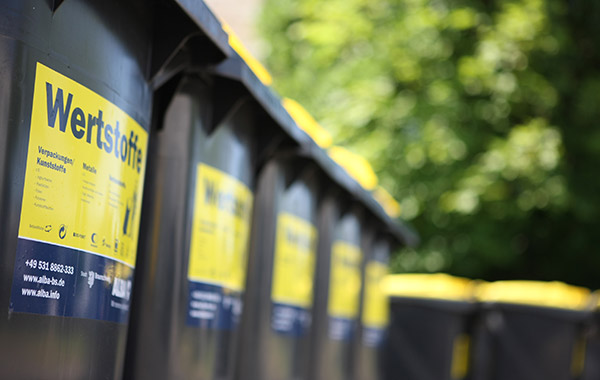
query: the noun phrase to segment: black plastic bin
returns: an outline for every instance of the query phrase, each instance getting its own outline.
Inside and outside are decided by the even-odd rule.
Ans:
[[[158,132],[147,195],[142,252],[139,281],[141,285],[134,301],[136,307],[132,320],[131,364],[128,375],[138,379],[166,378],[230,379],[233,374],[233,355],[237,328],[242,308],[241,301],[245,279],[257,155],[256,113],[249,97],[241,97],[230,105],[222,120],[214,121],[215,104],[210,78],[187,76],[181,80],[165,116],[163,128]]]
[[[388,272],[389,258],[393,249],[397,245],[397,241],[389,234],[377,232],[367,252],[367,259],[364,271],[364,285],[362,295],[359,338],[357,343],[356,372],[355,380],[377,380],[383,378],[383,349],[387,334],[389,319],[389,298],[385,290],[384,283]],[[374,220],[372,225],[377,225]]]
[[[585,351],[583,359],[583,372],[581,376],[581,380],[595,380],[600,379],[600,315],[598,312],[598,301],[600,294],[596,291],[590,299],[590,305],[594,312],[593,316],[590,320],[585,331]]]
[[[363,245],[365,238],[365,210],[339,191],[333,191],[324,199],[320,214],[319,227],[320,233],[315,291],[314,316],[310,357],[311,379],[352,379],[354,368],[354,360],[353,344],[356,338],[359,320],[360,292],[362,285],[362,271],[364,263]]]
[[[367,260],[371,254],[373,234],[389,231],[385,221],[375,217],[370,209],[363,203],[358,201],[354,194],[328,183],[319,212],[319,236],[317,270],[315,278],[315,296],[310,356],[310,379],[352,379],[356,377],[359,361],[363,363],[362,349],[359,356],[361,337],[360,319],[361,297],[365,284],[364,276]],[[331,147],[328,152],[331,158],[347,171],[354,185],[363,191],[374,188],[377,182],[377,178],[368,162],[363,158],[340,147]],[[327,141],[318,129],[312,128],[313,133],[322,141]],[[389,235],[395,241],[401,241],[404,236],[399,235],[394,237]],[[369,303],[369,310],[373,312],[373,304]],[[370,271],[373,275],[374,266],[370,265]],[[374,288],[369,286],[370,295]]]
[[[390,320],[387,337],[383,350],[383,370],[385,379],[438,380],[455,380],[468,378],[470,344],[469,323],[476,306],[470,301],[472,286],[470,281],[441,274],[407,274],[405,275],[391,275],[386,278],[384,287],[390,297]]]
[[[285,379],[307,379],[309,344],[309,334],[312,320],[313,280],[316,259],[317,231],[317,212],[320,173],[316,165],[300,154],[291,152],[276,155],[261,169],[255,201],[247,282],[242,319],[242,341],[238,379],[280,380]]]
[[[147,69],[151,56],[153,8],[143,1],[79,0],[53,1],[7,0],[0,3],[0,83],[0,215],[3,227],[0,233],[0,304],[6,308],[0,321],[0,379],[108,379],[120,377],[124,359],[129,305],[135,262],[153,94]]]
[[[170,75],[162,99],[164,109],[156,109],[157,123],[143,217],[144,238],[140,245],[140,272],[136,278],[141,284],[135,292],[126,377],[138,379],[165,378],[232,379],[235,373],[240,318],[244,309],[242,299],[246,283],[248,251],[257,173],[261,160],[287,137],[251,95],[240,76],[249,75],[255,87],[263,87],[243,60],[231,49],[229,58],[220,63],[206,59],[199,50],[199,42],[191,37],[185,39],[171,60],[176,70]]]
[[[506,281],[478,285],[477,290],[479,300],[483,303],[481,313],[475,325],[474,336],[474,355],[473,380],[534,380],[549,379],[564,380],[579,379],[582,373],[585,353],[584,327],[592,314],[586,310],[589,300],[589,293],[587,289],[570,286],[558,282]]]

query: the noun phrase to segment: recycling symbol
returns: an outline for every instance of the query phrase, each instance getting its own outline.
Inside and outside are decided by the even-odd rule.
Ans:
[[[65,225],[63,224],[62,224],[58,232],[59,236],[60,239],[64,239],[66,236],[67,229]]]

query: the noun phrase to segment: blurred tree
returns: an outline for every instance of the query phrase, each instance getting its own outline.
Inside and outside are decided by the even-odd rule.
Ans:
[[[422,245],[415,250],[403,250],[393,260],[394,271],[441,271],[488,280],[514,278],[553,279],[600,288],[600,254],[596,250],[600,243],[600,145],[600,130],[595,124],[600,117],[600,2],[572,0],[267,0],[259,25],[270,47],[266,60],[280,93],[298,100],[335,135],[337,142],[369,158],[383,183],[401,202],[403,218],[411,222],[422,237]]]

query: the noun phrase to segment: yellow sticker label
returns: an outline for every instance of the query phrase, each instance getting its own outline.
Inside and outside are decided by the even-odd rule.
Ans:
[[[366,327],[375,328],[383,328],[388,324],[389,316],[389,301],[383,289],[383,281],[388,272],[388,266],[382,263],[375,261],[371,261],[367,263],[365,271],[365,285],[364,302],[362,318],[362,322]]]
[[[272,291],[271,296],[273,301],[307,308],[312,305],[313,297],[313,278],[315,267],[316,244],[317,234],[316,228],[310,222],[288,213],[280,213],[277,220]]]
[[[137,247],[148,134],[137,122],[115,105],[82,85],[43,65],[37,63],[32,114],[19,233],[19,237],[77,249],[108,257],[134,267]]]
[[[328,316],[352,319],[357,317],[359,308],[359,300],[361,284],[361,275],[360,270],[362,258],[362,252],[357,246],[341,241],[337,241],[332,244],[328,305]]]
[[[191,242],[188,271],[188,278],[193,281],[205,282],[220,285],[236,291],[243,290],[245,283],[247,256],[251,213],[253,196],[249,188],[237,179],[219,170],[204,164],[198,164],[197,172]]]
[[[461,334],[456,337],[454,341],[453,348],[451,368],[451,378],[455,380],[459,380],[465,378],[469,371],[469,363],[470,341],[470,337],[465,334]]]
[[[581,337],[575,342],[573,349],[571,365],[571,373],[574,378],[579,378],[583,373],[586,367],[586,357],[587,343],[585,338]]]

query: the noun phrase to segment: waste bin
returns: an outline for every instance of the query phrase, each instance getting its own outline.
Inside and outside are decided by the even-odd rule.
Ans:
[[[355,379],[362,380],[373,380],[382,379],[383,374],[382,367],[383,345],[387,336],[387,330],[389,319],[389,299],[384,288],[384,281],[388,273],[389,258],[393,247],[397,245],[396,240],[391,236],[382,232],[377,232],[367,252],[367,259],[364,272],[364,284],[361,308],[361,322],[358,342],[357,340],[356,374]]]
[[[389,298],[384,287],[387,274],[391,252],[402,245],[409,243],[404,236],[398,236],[394,234],[378,221],[373,220],[369,225],[375,229],[374,235],[369,247],[367,247],[367,262],[365,266],[364,285],[361,301],[361,322],[359,334],[360,338],[356,343],[356,349],[357,353],[354,379],[383,379],[383,350],[385,342],[388,337],[387,330],[389,322]],[[379,186],[372,190],[372,195],[388,216],[395,219],[400,216],[400,204],[383,188]]]
[[[590,298],[590,306],[592,306],[594,313],[592,317],[586,325],[585,334],[585,352],[583,362],[583,373],[581,376],[581,380],[595,380],[600,379],[600,320],[599,305],[600,293],[597,291],[592,294]]]
[[[309,331],[311,326],[313,295],[313,279],[316,261],[318,185],[321,180],[318,169],[312,161],[295,152],[276,154],[260,171],[254,207],[246,291],[244,297],[244,311],[242,315],[242,341],[239,353],[239,370],[236,379],[261,379],[266,380],[307,379]]]
[[[363,252],[363,243],[365,231],[364,216],[366,211],[339,190],[330,190],[321,207],[319,226],[320,235],[315,283],[314,319],[312,335],[310,364],[311,370],[311,379],[351,379],[353,371],[353,343],[358,325],[360,294],[362,284]]]
[[[144,236],[141,246],[139,289],[134,302],[135,309],[132,316],[131,357],[127,374],[131,378],[175,378],[230,379],[233,373],[233,362],[239,317],[242,309],[241,298],[245,284],[246,266],[257,156],[256,108],[248,96],[242,96],[230,104],[215,104],[223,99],[213,99],[214,86],[227,86],[226,82],[199,76],[185,76],[179,84],[165,115],[162,129],[157,132],[149,183],[146,194]],[[215,120],[214,109],[228,107],[221,120]]]
[[[438,380],[450,380],[465,379],[468,374],[470,359],[470,340],[469,322],[476,305],[471,301],[472,293],[472,284],[469,280],[453,277],[443,274],[401,274],[388,276],[384,281],[384,288],[390,299],[390,319],[387,338],[383,350],[383,374],[385,379]]]
[[[356,342],[359,328],[360,300],[365,259],[364,252],[370,241],[370,227],[368,221],[374,222],[366,208],[358,202],[354,196],[338,186],[327,184],[319,215],[319,226],[320,236],[318,246],[317,272],[315,278],[315,287],[314,318],[311,342],[310,379],[352,379],[355,371]],[[337,170],[344,169],[357,184],[365,187],[374,187],[377,181],[377,177],[366,160],[340,147],[331,147],[329,151],[330,157],[341,166]],[[323,134],[315,133],[317,137]]]
[[[556,282],[512,281],[501,281],[477,286],[477,297],[482,303],[482,310],[474,329],[474,355],[473,380],[497,380],[578,379],[582,373],[585,353],[584,325],[591,315],[587,310],[589,299],[589,290]]]
[[[125,377],[134,379],[167,378],[232,379],[236,366],[235,357],[239,334],[239,320],[243,309],[242,296],[245,287],[250,228],[259,156],[265,150],[270,150],[273,140],[281,140],[281,132],[235,75],[252,71],[238,54],[243,47],[232,34],[228,39],[228,58],[222,61],[206,54],[206,39],[216,44],[226,35],[212,14],[205,9],[199,16],[203,29],[217,33],[198,39],[195,34],[181,37],[181,43],[167,65],[167,89],[155,111],[156,129],[154,133],[142,228],[144,236],[140,246],[139,270],[135,280],[140,283],[135,292]],[[195,12],[203,4],[197,3],[187,12]],[[256,86],[265,87],[260,81]]]
[[[3,227],[0,233],[1,269],[0,303],[9,309],[0,320],[0,377],[8,379],[103,379],[120,377],[124,358],[129,303],[135,263],[152,99],[152,92],[146,70],[151,52],[153,10],[142,1],[83,1],[7,0],[0,3],[0,53],[3,62],[0,74],[0,212]]]

